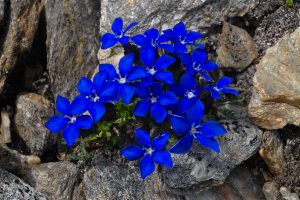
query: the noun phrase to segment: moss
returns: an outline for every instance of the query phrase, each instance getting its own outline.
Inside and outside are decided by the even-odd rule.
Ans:
[[[285,3],[288,7],[292,7],[294,3],[294,1],[292,0],[285,0]]]

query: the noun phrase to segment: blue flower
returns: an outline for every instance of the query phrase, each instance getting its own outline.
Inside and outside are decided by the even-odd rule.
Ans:
[[[100,40],[100,41],[102,44],[101,48],[104,49],[106,49],[114,46],[119,42],[123,45],[125,45],[129,43],[129,41],[130,37],[125,35],[129,30],[138,24],[139,23],[135,22],[131,23],[128,27],[123,30],[123,22],[122,18],[117,18],[113,21],[112,28],[113,34],[111,33],[107,33],[102,36]]]
[[[164,70],[167,68],[176,61],[176,59],[170,56],[166,55],[164,55],[160,57],[155,61],[156,56],[156,52],[154,48],[149,46],[147,47],[142,47],[140,53],[140,59],[146,68],[148,74],[149,75],[142,79],[142,86],[145,87],[151,85],[153,82],[153,77],[158,80],[165,83],[169,84],[173,84],[173,76],[171,72]]]
[[[139,146],[135,145],[131,145],[126,147],[122,150],[121,149],[121,154],[127,159],[131,161],[138,160],[136,159],[141,159],[140,164],[140,174],[142,179],[144,179],[155,171],[155,163],[162,165],[169,168],[173,168],[173,163],[171,155],[168,151],[163,150],[167,143],[170,135],[169,132],[162,132],[158,137],[154,138],[151,143],[149,133],[144,130],[140,129],[136,129],[134,137]]]
[[[154,83],[149,87],[145,88],[145,87],[138,86],[138,84],[136,84],[136,88],[135,86],[137,96],[141,99],[136,104],[134,110],[134,115],[139,116],[146,116],[150,109],[150,114],[153,120],[159,124],[163,122],[167,115],[167,111],[165,107],[169,105],[176,104],[178,101],[174,93],[170,92],[165,92],[163,93],[162,89],[162,85],[159,83]]]
[[[203,37],[202,36],[200,33],[193,31],[188,32],[183,22],[180,22],[174,26],[172,31],[171,29],[170,29],[163,31],[166,36],[174,43],[175,49],[175,53],[179,54],[181,53],[185,53],[188,51],[186,46],[189,45],[196,46],[196,47],[204,49],[204,46],[201,44],[196,44],[195,41]]]
[[[200,96],[200,89],[196,82],[195,76],[190,74],[185,74],[181,76],[179,84],[178,83],[170,86],[170,90],[179,97],[181,97],[178,103],[177,112],[175,113],[180,114],[186,112],[186,111],[193,101],[198,100],[199,100]]]
[[[164,49],[169,52],[173,54],[174,48],[175,47],[171,44],[166,44],[164,43],[170,41],[170,40],[165,34],[161,35],[159,35],[159,31],[157,29],[153,28],[149,29],[150,30],[145,31],[144,35],[140,34],[137,35],[131,38],[132,41],[137,45],[141,47],[150,46],[154,47],[155,49],[160,48]]]
[[[212,97],[215,98],[221,98],[221,92],[227,94],[232,94],[238,96],[240,95],[237,90],[233,89],[234,88],[230,88],[226,87],[234,80],[232,78],[224,76],[215,84],[214,84],[204,87],[205,90],[210,91]]]
[[[199,73],[206,81],[210,81],[211,79],[211,77],[206,73],[209,72],[210,72],[218,68],[218,65],[211,61],[207,60],[207,55],[205,51],[206,50],[199,49],[195,49],[192,53],[192,57],[188,54],[183,54],[179,55],[180,58],[182,63],[186,68],[187,71],[186,72],[193,75]]]
[[[180,154],[185,154],[191,149],[194,139],[197,139],[200,144],[213,150],[219,153],[220,149],[217,140],[214,139],[215,136],[226,134],[226,129],[222,125],[217,122],[213,121],[208,121],[201,123],[203,116],[203,111],[204,107],[203,103],[198,100],[193,102],[191,106],[188,109],[186,113],[186,117],[175,116],[170,116],[170,122],[175,133],[185,136],[178,141],[170,150],[171,153]]]
[[[144,77],[148,75],[146,69],[140,66],[137,66],[133,67],[134,58],[134,54],[132,53],[121,58],[118,67],[118,72],[113,65],[109,64],[100,64],[99,67],[99,71],[101,72],[106,71],[108,74],[110,82],[110,88],[111,96],[117,95],[117,97],[122,99],[127,106],[130,103],[135,91],[134,89],[129,83],[136,80]]]
[[[66,98],[59,96],[58,95],[56,102],[56,107],[57,111],[61,113],[63,115],[55,115],[48,120],[45,125],[45,127],[49,129],[52,132],[57,133],[61,131],[63,131],[63,136],[68,146],[72,146],[75,142],[76,140],[79,136],[79,129],[91,129],[93,124],[93,119],[88,115],[81,115],[87,110],[86,106],[87,105],[81,101],[83,100],[79,98],[75,98],[73,102],[71,104]]]

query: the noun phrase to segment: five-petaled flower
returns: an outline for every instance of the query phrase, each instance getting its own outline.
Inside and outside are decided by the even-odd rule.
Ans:
[[[113,35],[112,33],[107,33],[102,36],[100,40],[100,41],[102,44],[101,48],[104,49],[110,48],[114,46],[119,42],[123,45],[125,45],[129,43],[129,41],[130,37],[125,35],[129,30],[138,24],[139,23],[135,22],[132,23],[127,27],[123,31],[123,22],[122,18],[117,18],[113,21],[112,26]]]
[[[81,114],[87,110],[86,105],[82,104],[81,100],[76,99],[71,103],[65,98],[61,96],[58,96],[56,102],[56,109],[63,115],[55,115],[53,116],[46,122],[45,127],[49,129],[51,132],[56,133],[63,131],[63,136],[68,146],[72,146],[75,142],[76,140],[79,136],[79,129],[91,129],[93,124],[93,119],[88,115],[83,115]]]
[[[134,58],[134,54],[132,53],[121,58],[118,67],[118,72],[113,65],[109,64],[100,64],[99,66],[99,70],[101,74],[105,70],[108,74],[110,82],[111,93],[112,97],[115,93],[119,99],[120,98],[121,98],[127,106],[130,103],[135,91],[134,89],[129,83],[136,80],[144,77],[148,75],[146,69],[140,66],[133,66]]]
[[[178,141],[170,150],[171,153],[180,154],[185,154],[191,149],[194,139],[197,139],[200,144],[213,150],[219,153],[220,149],[218,143],[214,138],[216,136],[222,135],[227,133],[226,129],[219,123],[214,121],[208,121],[201,123],[203,116],[203,112],[204,106],[201,101],[198,100],[193,102],[186,112],[186,117],[176,116],[169,116],[170,122],[175,133],[182,135],[186,135]]]
[[[142,159],[140,162],[140,174],[143,180],[144,179],[155,171],[155,163],[162,165],[169,168],[173,168],[173,163],[171,155],[168,151],[163,150],[167,143],[170,135],[169,132],[162,132],[159,136],[155,138],[151,141],[149,134],[145,130],[141,129],[136,129],[134,137],[139,146],[135,145],[131,145],[126,147],[122,150],[121,149],[121,154],[127,159],[131,161]]]
[[[138,101],[134,109],[134,115],[139,116],[146,116],[150,109],[150,114],[153,120],[159,124],[163,122],[167,115],[167,109],[164,107],[169,105],[176,104],[178,101],[174,93],[170,92],[163,92],[161,83],[155,83],[148,87],[143,87],[136,84],[136,94],[141,100]]]
[[[163,31],[163,32],[174,44],[175,49],[175,53],[179,54],[181,53],[185,53],[188,51],[187,46],[195,46],[199,48],[204,49],[204,46],[201,44],[196,44],[195,41],[203,37],[202,36],[200,33],[193,31],[188,32],[183,22],[180,22],[174,26],[172,31],[172,29],[169,29]]]
[[[218,99],[216,98],[221,98],[221,92],[227,94],[232,94],[238,96],[240,95],[238,91],[232,88],[228,88],[227,86],[229,86],[233,80],[232,78],[225,76],[218,80],[219,81],[215,84],[214,84],[207,86],[204,87],[205,90],[210,91],[212,97]]]

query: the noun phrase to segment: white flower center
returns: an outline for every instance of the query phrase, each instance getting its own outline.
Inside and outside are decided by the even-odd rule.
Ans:
[[[154,151],[152,148],[147,148],[146,151],[147,154],[151,155]]]
[[[213,88],[214,90],[219,91],[219,87],[218,89],[215,85]]]
[[[197,130],[194,126],[192,129],[191,127],[191,132],[193,135],[199,132]]]
[[[152,75],[154,75],[156,72],[157,71],[153,68],[149,69],[148,72]]]
[[[156,97],[152,97],[151,100],[152,104],[153,103],[157,102],[157,98]]]
[[[192,98],[195,97],[195,94],[192,92],[188,92],[187,96],[189,100],[190,99]]]
[[[119,81],[120,84],[122,84],[126,83],[126,79],[124,78],[120,78]]]
[[[70,123],[75,123],[76,121],[76,117],[74,116],[70,119]]]
[[[93,101],[96,102],[100,99],[97,95],[96,97],[94,97]]]

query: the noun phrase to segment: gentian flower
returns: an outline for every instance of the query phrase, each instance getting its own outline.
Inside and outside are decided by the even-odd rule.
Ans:
[[[171,72],[164,70],[167,68],[176,61],[176,59],[170,56],[166,55],[164,55],[160,57],[155,61],[156,56],[156,52],[154,48],[149,46],[150,47],[142,47],[140,51],[140,59],[142,63],[146,66],[146,69],[149,75],[142,79],[141,84],[145,87],[151,85],[153,82],[153,77],[158,80],[165,83],[169,84],[173,84],[173,75]]]
[[[195,49],[192,53],[192,58],[191,56],[187,54],[183,54],[179,55],[181,61],[186,68],[186,73],[190,74],[194,74],[193,75],[198,73],[207,81],[211,81],[211,77],[206,73],[209,72],[210,72],[218,68],[218,65],[211,61],[207,60],[207,54],[205,50],[197,49]]]
[[[179,101],[178,102],[177,113],[180,114],[184,113],[186,111],[193,101],[201,99],[200,98],[200,89],[196,82],[195,76],[190,74],[185,74],[181,76],[179,84],[178,83],[170,86],[170,90],[179,97],[181,97]]]
[[[150,109],[150,114],[153,120],[159,124],[163,122],[167,115],[167,111],[165,107],[169,105],[176,104],[178,100],[177,99],[175,95],[171,92],[167,92],[163,93],[162,89],[162,85],[159,83],[154,83],[150,87],[144,88],[146,87],[138,86],[136,83],[136,88],[135,86],[137,96],[141,99],[137,102],[135,107],[134,110],[134,115],[139,116],[145,116],[149,111]]]
[[[136,80],[144,77],[148,75],[146,69],[140,66],[133,66],[134,58],[134,54],[132,53],[121,58],[118,67],[118,72],[113,65],[109,64],[100,64],[99,67],[100,74],[103,70],[107,72],[109,77],[111,90],[111,96],[115,95],[116,94],[118,98],[122,98],[122,99],[127,106],[130,102],[134,94],[134,89],[129,83]],[[106,96],[108,95],[107,93]]]
[[[73,102],[71,103],[65,98],[61,96],[58,96],[56,102],[56,107],[57,111],[61,113],[63,115],[55,115],[48,120],[45,125],[45,127],[49,129],[52,132],[57,133],[61,131],[63,131],[63,136],[68,146],[72,146],[75,142],[76,140],[79,136],[79,129],[91,129],[93,124],[93,119],[88,115],[82,115],[86,110],[86,104],[81,101],[83,99],[79,98],[75,98]]]
[[[107,33],[102,36],[100,40],[100,41],[102,44],[101,48],[104,49],[106,49],[114,46],[119,42],[123,45],[125,45],[129,43],[129,41],[130,37],[125,35],[129,30],[138,24],[139,23],[135,22],[131,23],[128,27],[123,30],[123,22],[122,18],[117,18],[113,21],[112,26],[113,35],[112,33]]]
[[[131,145],[124,148],[121,153],[127,160],[133,161],[138,159],[142,159],[140,162],[140,174],[142,179],[144,179],[155,171],[155,163],[162,165],[169,168],[173,168],[173,162],[170,153],[164,150],[163,150],[167,143],[170,135],[169,132],[162,132],[158,137],[154,138],[151,143],[149,133],[144,130],[140,129],[136,129],[134,137],[139,146],[135,145]]]
[[[150,29],[144,32],[144,35],[140,34],[137,35],[132,37],[131,40],[137,45],[141,47],[150,46],[154,47],[155,49],[160,48],[164,49],[169,52],[173,54],[174,48],[175,47],[171,44],[166,44],[164,43],[170,41],[170,40],[165,34],[159,35],[159,31],[157,29],[153,28]]]
[[[198,100],[193,102],[191,106],[188,109],[186,113],[186,117],[174,116],[169,117],[172,127],[175,133],[182,135],[186,135],[178,141],[170,150],[171,153],[180,154],[185,154],[191,149],[194,139],[197,139],[200,144],[213,150],[219,153],[220,149],[217,140],[214,139],[215,136],[224,135],[227,131],[223,126],[217,122],[213,121],[207,121],[203,123],[199,123],[202,122],[204,105],[201,101]]]
[[[183,22],[180,22],[174,26],[173,29],[174,30],[168,29],[163,31],[164,34],[174,43],[175,49],[175,53],[179,54],[181,53],[185,53],[188,51],[186,46],[189,45],[196,46],[196,47],[204,49],[204,46],[201,44],[196,44],[195,41],[203,37],[202,36],[200,33],[193,31],[187,32],[186,28]]]
[[[240,95],[237,90],[233,89],[234,88],[230,88],[226,87],[234,80],[232,78],[224,76],[215,84],[214,84],[204,87],[205,90],[210,91],[212,97],[215,98],[221,98],[221,92],[227,94],[232,94],[238,96]]]

